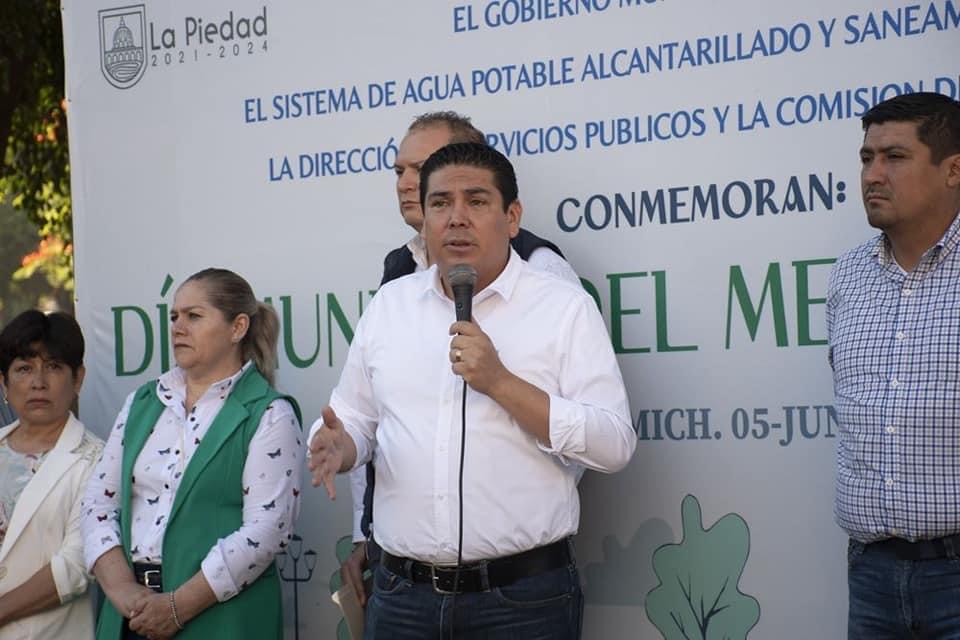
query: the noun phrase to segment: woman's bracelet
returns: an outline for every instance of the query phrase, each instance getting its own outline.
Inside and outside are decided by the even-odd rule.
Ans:
[[[179,617],[175,601],[174,593],[172,590],[169,594],[169,599],[172,615],[173,620],[178,630],[183,630],[184,627],[179,618]]]

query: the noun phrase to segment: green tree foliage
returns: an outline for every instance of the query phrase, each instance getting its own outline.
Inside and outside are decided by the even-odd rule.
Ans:
[[[683,538],[679,544],[665,544],[654,553],[653,565],[660,584],[648,594],[646,604],[647,615],[666,640],[743,640],[760,619],[760,609],[758,600],[739,591],[739,581],[749,555],[750,537],[746,522],[738,514],[727,514],[706,531],[703,527],[700,504],[694,496],[688,494],[681,503]]]
[[[70,304],[70,297],[64,289],[51,286],[47,279],[38,273],[28,278],[14,278],[13,274],[21,268],[23,257],[31,252],[36,247],[37,237],[37,229],[19,212],[14,210],[11,206],[0,203],[0,327],[4,326],[15,316],[25,310],[38,307],[68,309]]]
[[[29,278],[39,269],[54,286],[72,289],[72,225],[64,86],[64,60],[59,2],[51,0],[4,0],[0,5],[0,140],[3,146],[0,167],[0,202],[8,202],[36,226],[40,236],[33,252],[28,255],[16,277]]]

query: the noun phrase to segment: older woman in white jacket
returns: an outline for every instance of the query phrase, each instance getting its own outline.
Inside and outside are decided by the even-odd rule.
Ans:
[[[84,377],[83,360],[84,343],[79,327],[71,316],[28,311],[16,317],[0,334],[0,388],[20,418],[0,430],[0,640],[90,640],[93,636],[93,620],[80,531],[80,501],[86,484],[102,449],[102,442],[86,430],[70,411]]]

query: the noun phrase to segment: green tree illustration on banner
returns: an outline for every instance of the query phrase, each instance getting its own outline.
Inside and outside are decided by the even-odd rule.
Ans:
[[[693,495],[686,495],[681,504],[683,535],[680,543],[663,545],[653,553],[653,568],[660,583],[646,595],[646,610],[648,617],[666,640],[744,640],[760,618],[760,608],[758,600],[739,591],[739,581],[749,555],[750,543],[749,529],[744,519],[735,513],[727,514],[708,529],[703,528],[700,503]]]

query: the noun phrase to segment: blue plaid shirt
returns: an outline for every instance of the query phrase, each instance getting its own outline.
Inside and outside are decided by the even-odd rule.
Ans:
[[[886,538],[927,539],[960,533],[960,250],[960,218],[959,214],[939,242],[925,253],[915,269],[906,274],[893,258],[887,239],[883,235],[841,256],[832,270],[828,291],[827,316],[830,361],[834,374],[835,405],[840,425],[835,512],[837,523],[853,538],[866,543]]]

